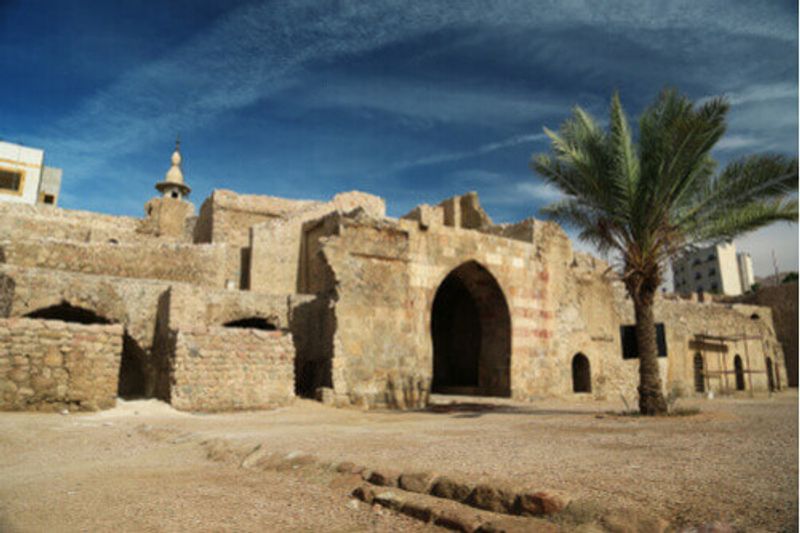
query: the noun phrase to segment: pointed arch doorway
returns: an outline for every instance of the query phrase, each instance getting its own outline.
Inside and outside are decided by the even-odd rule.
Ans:
[[[448,394],[464,394],[509,397],[510,390],[511,323],[509,309],[504,295],[496,279],[485,267],[474,261],[469,261],[456,268],[443,280],[436,293],[432,307],[431,332],[433,347],[433,392]]]

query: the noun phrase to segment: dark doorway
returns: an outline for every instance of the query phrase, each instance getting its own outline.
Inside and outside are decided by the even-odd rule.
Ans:
[[[126,332],[123,336],[123,344],[118,381],[118,397],[126,399],[143,398],[146,396],[145,391],[145,373],[143,367],[146,356],[146,354],[135,340]]]
[[[741,357],[737,354],[734,359],[734,365],[736,385],[736,390],[741,391],[745,390],[745,384],[744,371]]]
[[[224,327],[233,328],[248,328],[266,330],[276,330],[276,327],[266,319],[258,317],[251,317],[228,322],[223,325]]]
[[[767,375],[768,383],[768,387],[769,391],[775,391],[776,389],[775,384],[775,380],[773,372],[773,365],[771,357],[767,357],[765,363]]]
[[[581,353],[577,353],[572,360],[572,371],[573,391],[576,393],[591,393],[591,376],[590,363],[587,357]]]
[[[510,396],[510,379],[509,372],[511,345],[510,316],[506,300],[497,282],[488,270],[476,262],[471,261],[462,265],[450,273],[441,284],[436,293],[432,307],[431,330],[433,345],[433,391],[442,393]]]
[[[695,391],[701,393],[705,393],[704,367],[704,363],[702,355],[699,352],[694,354],[694,379]]]
[[[67,302],[63,301],[61,304],[39,309],[24,316],[30,318],[52,320],[56,320],[84,324],[110,324],[111,321],[87,309],[71,305]]]

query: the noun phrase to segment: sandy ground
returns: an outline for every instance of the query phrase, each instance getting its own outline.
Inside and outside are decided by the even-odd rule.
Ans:
[[[433,530],[408,518],[350,502],[347,489],[336,486],[333,475],[250,471],[208,461],[199,440],[221,438],[283,452],[306,452],[328,461],[351,461],[373,467],[431,470],[452,475],[501,481],[520,487],[564,490],[576,498],[611,508],[631,508],[660,516],[682,526],[722,521],[744,530],[796,531],[798,526],[798,400],[796,390],[767,398],[725,398],[681,402],[683,407],[700,406],[701,415],[657,419],[611,416],[605,412],[623,407],[612,403],[545,401],[527,404],[503,400],[438,397],[435,412],[368,412],[329,408],[308,400],[274,411],[205,415],[179,413],[155,401],[124,402],[114,410],[92,414],[0,413],[0,531],[412,531]],[[159,431],[187,438],[153,439]]]

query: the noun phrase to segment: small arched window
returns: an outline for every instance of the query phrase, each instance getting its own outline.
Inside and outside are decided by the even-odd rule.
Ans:
[[[590,363],[588,359],[583,353],[577,353],[572,360],[572,369],[573,391],[576,393],[587,393],[591,392],[591,376]]]

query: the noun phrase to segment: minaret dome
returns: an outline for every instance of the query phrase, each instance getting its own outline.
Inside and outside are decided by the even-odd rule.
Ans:
[[[180,153],[180,139],[176,140],[176,146],[171,158],[171,166],[167,172],[164,181],[157,183],[155,187],[163,196],[180,200],[184,197],[188,197],[191,191],[190,187],[184,183],[184,177],[181,167],[182,157]]]

